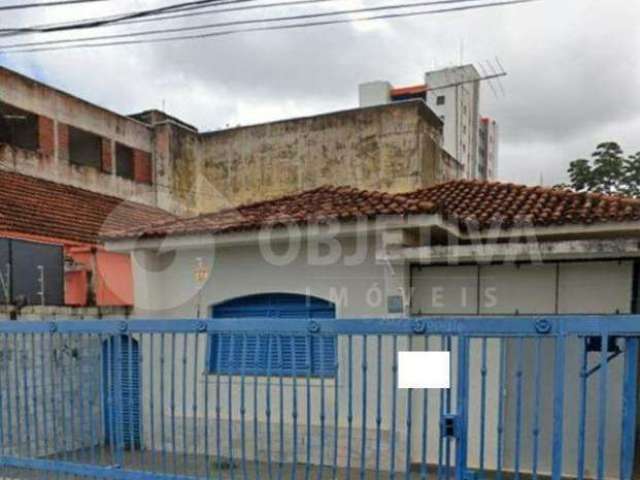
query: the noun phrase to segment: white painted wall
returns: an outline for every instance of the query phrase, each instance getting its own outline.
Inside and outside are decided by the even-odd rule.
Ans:
[[[387,308],[383,302],[371,306],[367,299],[373,289],[381,288],[384,296],[392,289],[409,282],[385,277],[386,266],[375,263],[373,242],[369,242],[369,250],[363,262],[356,265],[346,265],[344,255],[336,262],[322,266],[309,266],[306,244],[287,266],[278,266],[266,262],[258,247],[229,247],[216,250],[185,250],[159,258],[153,254],[136,252],[134,264],[136,316],[171,317],[194,317],[199,309],[204,317],[211,305],[236,297],[258,293],[279,292],[308,294],[334,301],[342,292],[347,300],[337,305],[337,318],[383,317]],[[557,265],[428,267],[413,271],[412,314],[494,314],[627,312],[630,306],[631,290],[631,262],[600,262],[596,263],[564,263]],[[367,341],[367,412],[362,410],[362,339],[353,338],[353,466],[359,466],[363,419],[367,436],[366,465],[373,468],[375,457],[377,394],[377,339]],[[384,339],[380,347],[383,369],[380,401],[381,423],[381,466],[388,469],[391,461],[389,435],[396,427],[396,469],[404,469],[407,437],[406,418],[409,399],[406,391],[396,391],[396,418],[392,421],[394,391],[391,373],[392,339]],[[338,464],[345,466],[348,396],[346,379],[348,362],[347,339],[339,339],[339,379],[325,380],[326,438],[325,463],[333,463],[333,416],[338,408]],[[209,377],[207,390],[204,372],[206,343],[201,335],[196,354],[195,344],[184,345],[178,339],[176,359],[186,358],[185,371],[178,370],[178,378],[196,376],[199,380],[195,397],[191,388],[186,393],[187,429],[192,423],[191,405],[203,405],[206,390],[210,404],[208,425],[210,438],[215,438],[215,377]],[[495,468],[500,345],[500,340],[492,339],[487,341],[487,404],[485,432],[485,467]],[[522,432],[522,467],[527,470],[531,462],[531,366],[534,362],[532,345],[520,350],[517,340],[506,342],[507,376],[515,380],[518,352],[522,350],[525,369],[523,388],[525,426]],[[478,466],[479,455],[482,339],[471,343],[470,428],[469,465]],[[552,346],[543,344],[541,451],[541,471],[548,470],[551,400]],[[275,400],[280,396],[280,384],[267,388],[265,378],[258,378],[259,435],[249,434],[246,439],[247,455],[252,458],[253,446],[258,446],[260,455],[266,455],[266,413],[263,407],[267,390]],[[440,392],[428,393],[428,460],[436,463],[438,456],[438,416],[441,404]],[[423,418],[423,393],[411,393],[412,423],[411,463],[420,461]],[[505,392],[505,462],[507,469],[513,465],[515,391],[509,387]],[[291,460],[293,381],[285,378],[282,385],[285,447],[285,459]],[[576,388],[578,384],[576,344],[570,344],[566,414],[575,419]],[[607,472],[615,477],[619,447],[619,422],[611,420],[608,425]],[[241,386],[238,378],[231,383],[234,448],[239,451]],[[298,447],[299,454],[305,451],[306,384],[299,381],[296,388],[301,436]],[[320,380],[312,379],[310,383],[312,403],[312,439],[317,439],[320,427]],[[574,472],[576,423],[569,421],[565,446],[566,472]],[[199,261],[213,267],[210,278],[200,291],[192,272]],[[145,374],[145,406],[153,397],[157,408],[160,397],[158,369],[152,392]],[[221,417],[226,423],[229,382],[222,377]],[[245,385],[248,422],[252,421],[253,377]],[[611,392],[620,386],[620,368],[613,362],[610,371]],[[587,448],[590,472],[593,467],[594,434],[590,433]],[[274,400],[271,417],[277,426],[281,409],[278,402]],[[609,419],[619,419],[620,405],[609,405]],[[440,338],[430,338],[428,349],[441,350]],[[343,241],[342,246],[347,257],[353,252],[353,241]],[[279,449],[278,434],[273,432],[272,456]],[[149,441],[149,414],[145,408],[145,435]],[[312,462],[320,462],[318,445],[314,444]],[[198,409],[200,436],[203,432],[203,409]],[[398,350],[408,349],[406,338],[398,339]],[[228,449],[227,436],[223,435],[221,447],[223,455]],[[169,395],[169,372],[165,372],[165,395]],[[179,418],[183,403],[178,394],[177,411]],[[165,416],[169,415],[170,398],[166,397]],[[450,402],[455,407],[455,390],[451,390]],[[454,340],[452,370],[456,369]],[[425,348],[415,339],[412,348]],[[589,390],[590,399],[595,394],[594,385]],[[143,344],[144,350],[148,356],[149,344]],[[590,410],[589,423],[595,418]]]
[[[511,314],[629,313],[631,304],[632,261],[586,262],[515,266],[498,265],[492,266],[427,267],[415,272],[414,279],[413,311],[425,314]],[[505,391],[505,467],[514,468],[515,459],[518,361],[521,352],[523,369],[521,451],[521,468],[529,469],[532,463],[536,348],[535,341],[508,340],[506,344],[506,371],[508,387]],[[581,341],[574,338],[568,341],[566,379],[564,466],[566,474],[575,475],[577,460],[579,376],[581,365]],[[610,364],[608,380],[609,401],[607,407],[606,472],[613,479],[618,475],[621,423],[622,356]],[[549,472],[551,453],[554,346],[553,341],[543,341],[541,345],[541,376],[540,472]],[[596,431],[599,375],[594,375],[589,380],[587,393],[586,476],[595,475],[597,439]],[[488,380],[494,382],[488,390],[487,430],[488,434],[487,465],[495,465],[498,391],[497,363],[490,363]],[[472,344],[471,405],[474,412],[479,408],[480,365],[477,350],[481,347]],[[479,420],[478,415],[470,415],[471,439],[470,453],[478,446]],[[490,348],[494,361],[498,358],[499,346],[496,341]],[[598,363],[600,354],[592,353],[589,357],[590,367]]]

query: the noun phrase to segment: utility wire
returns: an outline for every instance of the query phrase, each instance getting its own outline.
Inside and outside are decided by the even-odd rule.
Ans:
[[[200,8],[209,6],[216,3],[220,3],[223,0],[192,0],[192,1],[169,5],[168,6],[145,10],[140,10],[123,14],[97,18],[84,21],[47,26],[34,26],[28,27],[6,28],[0,29],[0,33],[46,33],[91,28],[118,23],[127,20],[146,17],[159,14],[179,11],[190,8]],[[80,2],[95,1],[106,1],[104,0],[65,0],[68,1]],[[251,0],[234,0],[237,1],[253,1]]]
[[[36,8],[61,6],[77,4],[90,3],[103,2],[109,0],[58,0],[60,1],[44,2],[22,4],[0,5],[0,11],[17,10]]]
[[[152,35],[176,33],[207,29],[264,23],[272,23],[313,19],[341,15],[347,15],[371,12],[402,9],[449,4],[455,4],[486,1],[487,0],[431,0],[415,3],[396,4],[328,12],[314,13],[258,19],[237,20],[201,25],[163,29],[149,30],[145,31],[97,36],[64,39],[0,45],[0,51],[8,49],[52,45],[60,45],[79,42],[88,42],[126,38],[131,38]],[[303,0],[308,1],[319,1],[317,0]]]
[[[486,3],[479,5],[471,5],[414,12],[380,14],[367,17],[327,20],[312,22],[305,22],[281,25],[241,28],[189,35],[144,39],[89,43],[81,43],[69,45],[36,47],[23,48],[3,51],[0,45],[0,53],[8,54],[13,53],[30,53],[46,51],[67,50],[114,46],[163,43],[175,41],[201,39],[226,36],[243,33],[275,31],[343,24],[366,22],[440,14],[463,11],[506,6],[536,2],[542,0],[507,0],[503,1]],[[308,14],[308,16],[297,16],[296,19],[305,18],[314,18],[325,14]],[[253,20],[253,22],[262,23],[270,19]],[[470,1],[468,0],[440,0],[444,1]],[[238,24],[243,24],[248,21],[238,21]],[[281,22],[288,18],[283,16]],[[182,27],[188,29],[192,27]]]

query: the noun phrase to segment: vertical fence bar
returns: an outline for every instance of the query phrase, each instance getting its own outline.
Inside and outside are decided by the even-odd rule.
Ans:
[[[606,333],[601,336],[600,366],[599,377],[599,402],[598,425],[598,449],[597,478],[601,480],[605,478],[606,457],[605,458],[607,415],[608,388],[608,353],[609,337]]]
[[[534,410],[532,431],[533,441],[532,464],[532,480],[537,480],[538,476],[539,451],[540,433],[540,414],[541,392],[541,358],[542,338],[538,337],[536,340],[535,359],[534,370],[534,387],[535,391],[534,396]]]
[[[623,480],[629,480],[633,479],[636,447],[637,438],[636,437],[638,389],[638,371],[639,349],[640,338],[636,337],[626,337],[625,342],[623,384],[622,417],[620,463],[620,478]]]
[[[256,479],[259,480],[260,475],[259,444],[259,430],[258,407],[259,403],[258,396],[259,385],[258,374],[261,362],[261,352],[262,336],[259,334],[256,335],[256,347],[254,377],[253,385],[254,389],[253,394],[253,426],[254,448],[254,464]]]
[[[85,449],[85,440],[87,432],[85,409],[86,403],[88,403],[87,392],[90,396],[90,390],[91,384],[87,385],[83,380],[83,364],[82,359],[84,352],[82,345],[82,336],[80,333],[75,340],[75,346],[72,350],[72,358],[75,358],[77,366],[75,370],[78,375],[77,381],[78,403],[77,413],[74,409],[74,416],[78,416],[78,432],[79,434],[77,450],[78,454],[78,461],[82,461],[82,453]],[[90,449],[86,449],[85,458],[90,454]],[[72,388],[72,396],[75,396],[75,392]],[[76,375],[72,374],[72,377]]]
[[[351,476],[351,463],[352,441],[352,433],[353,411],[353,341],[352,336],[350,333],[348,336],[348,403],[347,426],[347,453],[346,470],[347,480],[350,480]]]
[[[188,337],[188,333],[183,333],[183,343],[182,348],[183,350],[181,358],[182,370],[182,382],[181,386],[182,392],[182,445],[183,451],[182,453],[183,469],[186,468],[188,448],[187,447],[187,370],[187,359]]]
[[[586,417],[587,389],[587,379],[588,355],[586,345],[586,339],[582,342],[581,353],[580,386],[578,420],[579,424],[578,428],[577,459],[577,480],[584,480],[585,454]]]
[[[165,374],[166,352],[166,338],[165,333],[161,333],[160,336],[160,424],[161,446],[162,470],[164,474],[168,473],[168,462],[165,419],[166,414],[165,395],[166,390],[165,387]]]
[[[205,419],[204,426],[204,450],[205,472],[205,479],[211,479],[211,454],[209,444],[209,424],[210,420],[209,409],[209,387],[210,365],[210,356],[212,352],[213,344],[211,335],[205,334],[204,338],[207,346],[204,361],[204,408],[204,415]]]
[[[123,355],[122,351],[123,345],[122,335],[115,335],[115,350],[114,359],[115,373],[116,381],[115,379],[116,403],[115,413],[116,421],[116,436],[117,440],[116,447],[116,451],[117,463],[120,468],[124,466],[124,449],[125,447],[124,416],[123,375],[123,365],[122,363]]]
[[[23,392],[24,410],[25,432],[27,457],[32,457],[32,445],[31,438],[29,397],[28,374],[28,349],[26,339],[27,334],[23,333],[21,336],[22,340],[22,380]]]
[[[216,334],[213,338],[217,345],[216,352],[216,388],[215,392],[216,402],[216,467],[218,479],[222,479],[221,439],[222,437],[221,430],[221,381],[222,355],[221,351],[222,341],[222,334]]]
[[[227,374],[228,392],[227,390],[228,414],[227,412],[228,420],[228,438],[229,444],[228,448],[229,454],[229,471],[231,479],[235,478],[235,468],[233,450],[233,375],[232,369],[234,364],[235,354],[234,356],[235,339],[235,335],[230,333],[229,361],[228,363],[229,369]]]
[[[468,423],[468,405],[469,381],[468,377],[469,369],[469,338],[465,336],[458,336],[457,369],[457,379],[458,387],[456,399],[456,411],[458,419],[456,442],[456,480],[465,480],[467,467],[467,449],[468,437],[467,433]]]
[[[98,441],[97,436],[96,422],[101,417],[96,410],[98,406],[96,400],[96,399],[100,393],[101,376],[96,379],[91,373],[89,376],[92,387],[90,392],[89,405],[89,427],[91,439],[91,460],[94,464],[98,463],[97,452]],[[92,336],[91,334],[86,334],[86,352],[91,352]],[[98,355],[92,360],[96,362],[102,363],[100,355]],[[98,370],[100,373],[101,369],[99,366]]]
[[[241,451],[241,462],[243,477],[243,479],[247,479],[246,447],[245,422],[246,409],[245,398],[245,381],[247,358],[247,335],[243,333],[242,338],[241,363],[240,390],[240,423]]]
[[[561,480],[562,476],[563,456],[564,407],[565,381],[564,383],[566,360],[566,336],[562,333],[556,337],[555,344],[554,394],[553,399],[553,426],[552,449],[552,480]]]
[[[308,480],[310,476],[311,460],[312,434],[312,429],[311,420],[312,416],[311,403],[311,375],[312,363],[311,365],[312,352],[311,347],[312,337],[310,334],[305,336],[306,360],[307,358],[306,373],[307,371],[306,380],[306,422],[307,426],[306,433],[306,447],[305,480]]]
[[[334,437],[333,468],[333,478],[337,478],[338,472],[338,453],[339,431],[339,391],[340,387],[339,364],[338,348],[339,342],[337,335],[334,339],[334,348],[335,358],[333,367],[335,372],[334,385]]]
[[[135,382],[133,365],[134,355],[134,340],[132,334],[129,332],[126,338],[128,346],[127,365],[128,378],[127,378],[129,409],[129,438],[130,446],[129,448],[132,453],[131,458],[133,462],[133,459],[136,448],[136,440],[135,436],[137,432],[137,427],[134,414],[135,410],[134,393],[137,389]],[[140,353],[138,350],[138,356]]]
[[[23,442],[22,433],[22,419],[21,410],[19,364],[19,349],[17,341],[18,336],[13,334],[14,367],[14,380],[13,384],[15,392],[16,428],[16,451],[15,455],[20,455],[20,448]]]
[[[486,424],[486,410],[487,376],[488,372],[487,365],[487,338],[483,337],[481,342],[481,368],[480,375],[481,373],[480,412],[480,428],[479,451],[479,471],[482,476],[485,471],[485,458]]]
[[[177,476],[177,458],[176,425],[176,346],[176,333],[171,333],[171,375],[170,386],[171,390],[170,401],[171,427],[171,438],[172,460],[173,473]]]
[[[412,442],[411,444],[412,436],[412,396],[413,390],[410,388],[406,390],[407,395],[405,427],[406,431],[405,448],[406,452],[405,465],[405,479],[410,480],[411,476],[411,458]],[[413,336],[408,336],[408,350],[413,351]]]
[[[381,435],[382,413],[382,336],[377,334],[376,370],[376,416],[375,420],[376,424],[376,435],[375,458],[375,479],[380,480],[380,467],[381,445]]]
[[[396,452],[396,422],[397,400],[397,358],[398,354],[397,343],[397,336],[393,334],[392,341],[392,383],[391,387],[392,391],[391,426],[390,439],[391,444],[390,449],[390,479],[394,479],[396,474],[395,470]]]
[[[14,417],[12,413],[12,401],[11,396],[12,386],[10,370],[10,365],[8,339],[8,334],[4,333],[4,351],[7,357],[3,356],[3,361],[6,357],[6,368],[5,372],[6,387],[7,396],[6,394],[7,423],[7,438],[8,442],[7,449],[9,453],[15,455],[13,451],[14,447],[13,424]],[[53,362],[51,362],[52,367],[53,369]],[[54,396],[52,395],[52,400]]]
[[[361,414],[362,418],[361,429],[361,446],[360,469],[360,478],[364,480],[366,469],[366,448],[367,426],[367,373],[368,369],[367,356],[367,336],[363,334],[362,339],[361,365],[362,371],[362,378],[361,382],[362,388],[362,407]]]
[[[515,455],[514,476],[515,480],[520,480],[521,453],[522,433],[522,419],[523,401],[522,397],[523,391],[523,371],[524,341],[524,337],[519,337],[518,344],[516,374],[516,414],[515,437]]]
[[[137,429],[136,433],[138,438],[138,442],[137,446],[138,452],[138,460],[141,470],[145,464],[145,445],[144,402],[144,390],[145,386],[144,381],[144,370],[145,364],[144,362],[146,349],[144,347],[144,334],[140,333],[137,340],[137,362],[135,371],[136,375],[137,384],[136,388],[137,394],[138,416]]]
[[[0,354],[0,456],[5,456],[7,446],[5,438],[5,425],[4,421],[5,413],[5,405],[4,396],[10,392],[9,387],[5,388],[4,381],[4,375],[6,363],[5,358],[6,351],[2,351]],[[8,422],[12,421],[9,417]],[[9,383],[7,381],[7,386]],[[44,363],[43,366],[44,369]]]
[[[36,357],[37,357],[36,348],[35,333],[31,333],[30,336],[31,360],[31,375],[32,381],[31,396],[31,400],[33,407],[34,433],[34,438],[35,456],[39,456],[40,448],[40,437],[39,433],[40,427],[40,423],[38,417],[38,407],[37,382]]]
[[[104,342],[102,333],[96,336],[98,354],[99,372],[100,377],[97,382],[99,394],[98,401],[100,408],[101,415],[96,418],[97,427],[97,431],[102,433],[102,440],[98,440],[98,462],[103,465],[105,450],[109,442],[106,439],[107,430],[105,423],[108,412],[106,405],[107,392],[105,383],[107,376],[107,370],[105,365],[106,359],[106,355],[104,351]],[[101,442],[104,442],[104,448],[101,448]]]
[[[271,415],[272,411],[271,396],[271,382],[273,354],[272,344],[275,337],[269,334],[267,337],[268,341],[267,350],[267,368],[266,391],[266,420],[267,442],[266,440],[267,448],[267,467],[268,475],[270,480],[273,478],[272,454],[271,443]]]
[[[444,443],[445,441],[444,436],[443,423],[445,412],[445,394],[443,389],[440,389],[439,396],[439,426],[440,430],[438,438],[438,454],[437,477],[438,480],[442,480],[444,477]],[[445,341],[444,336],[440,336],[440,347],[441,351],[445,351]]]
[[[325,335],[319,335],[320,361],[320,366],[319,370],[320,380],[320,442],[320,460],[318,470],[318,480],[321,480],[324,468],[325,440],[325,420],[326,416],[325,411],[326,404],[325,393],[325,376],[324,372],[325,358]]]
[[[199,342],[200,334],[195,332],[194,339],[193,375],[192,410],[193,422],[192,426],[193,430],[193,450],[195,470],[195,476],[198,476],[200,472],[200,465],[197,460],[198,456],[198,419],[198,375],[199,353]],[[205,449],[203,457],[207,458]]]
[[[445,440],[445,460],[446,464],[445,466],[446,476],[447,480],[451,477],[451,437],[447,436]],[[451,393],[451,389],[445,389],[445,395],[446,409],[447,413],[451,413],[452,409],[451,406],[452,398]],[[446,350],[450,355],[452,351],[452,340],[451,336],[446,336]]]
[[[428,472],[428,448],[429,404],[429,400],[428,389],[423,389],[422,394],[422,413],[421,426],[422,430],[421,437],[421,453],[420,476],[420,480],[426,480]],[[429,351],[429,336],[425,334],[425,347],[426,351]]]
[[[496,466],[496,478],[501,480],[503,473],[503,455],[504,417],[504,403],[506,379],[506,340],[501,337],[500,342],[499,379],[498,395],[499,393],[498,403],[497,441],[496,453],[497,457]]]
[[[150,437],[149,456],[150,465],[155,466],[157,461],[155,439],[155,413],[154,398],[156,393],[155,391],[154,374],[155,370],[154,366],[155,360],[155,356],[154,345],[155,341],[154,333],[150,333],[148,336],[149,346],[149,366],[148,370],[149,388],[149,433]]]
[[[295,480],[297,476],[297,466],[298,420],[297,380],[297,374],[298,376],[297,368],[296,341],[296,337],[292,335],[290,337],[290,346],[292,354],[292,418],[293,430],[292,434],[293,446],[291,473],[291,479]]]
[[[284,429],[284,387],[283,383],[284,371],[285,371],[283,351],[283,336],[278,334],[277,339],[279,360],[278,364],[279,368],[278,388],[279,396],[278,408],[279,412],[279,448],[278,475],[279,480],[283,478],[285,438]]]

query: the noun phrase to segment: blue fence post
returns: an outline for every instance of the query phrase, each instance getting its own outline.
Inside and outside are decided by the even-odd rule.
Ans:
[[[457,388],[456,403],[457,416],[456,435],[456,480],[465,480],[467,472],[467,454],[468,446],[467,435],[468,413],[468,394],[469,390],[468,386],[469,382],[468,374],[469,370],[469,338],[465,336],[460,336],[458,340],[457,359],[458,363],[457,368]]]
[[[552,463],[552,480],[561,480],[562,476],[563,456],[564,421],[565,368],[566,360],[566,337],[561,333],[556,337],[555,354],[553,413]]]
[[[632,479],[636,457],[635,453],[637,439],[636,439],[638,387],[638,373],[639,349],[640,337],[628,337],[625,342],[623,393],[622,426],[622,436],[620,458],[620,478],[623,480]]]

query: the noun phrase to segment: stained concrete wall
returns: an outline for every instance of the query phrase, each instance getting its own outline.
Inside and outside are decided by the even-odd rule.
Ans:
[[[155,188],[147,183],[137,182],[117,176],[115,169],[115,141],[140,151],[151,153],[153,149],[153,137],[151,128],[139,121],[115,113],[53,88],[4,68],[0,68],[0,101],[39,116],[39,132],[40,148],[36,151],[22,149],[0,143],[0,169],[6,169],[54,181],[152,205],[156,203]],[[103,168],[95,168],[71,164],[68,158],[68,149],[64,144],[68,139],[68,126],[73,126],[103,138],[103,158],[98,160]]]
[[[158,183],[168,187],[168,194],[160,193],[160,205],[171,210],[182,208],[188,211],[208,212],[231,206],[272,198],[323,185],[350,185],[360,188],[399,192],[407,191],[461,176],[460,165],[440,148],[442,122],[420,101],[410,101],[396,104],[365,108],[200,134],[168,124],[156,130]]]
[[[161,112],[151,111],[127,117],[107,110],[6,69],[0,68],[0,101],[38,116],[39,147],[36,152],[0,144],[0,167],[95,191],[158,206],[177,213],[201,213],[272,198],[328,184],[397,192],[408,191],[446,180],[463,177],[463,167],[442,148],[442,121],[420,100],[349,110],[200,134],[195,128]],[[69,160],[68,138],[70,125],[102,138],[102,159],[96,159],[97,168],[72,164]],[[146,170],[133,181],[117,175],[116,142],[134,149],[135,153],[145,155]]]

